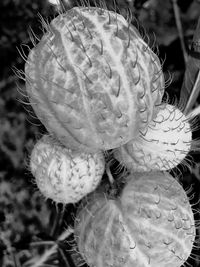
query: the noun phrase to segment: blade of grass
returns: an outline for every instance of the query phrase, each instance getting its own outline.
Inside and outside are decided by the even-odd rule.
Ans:
[[[186,66],[188,56],[187,55],[184,39],[182,25],[180,16],[180,12],[179,8],[177,4],[177,0],[172,0],[173,8],[176,24],[181,45],[182,53],[183,51],[183,56],[185,64]]]
[[[31,267],[39,267],[43,265],[48,259],[50,256],[56,252],[58,248],[58,244],[53,245],[52,247],[45,251],[43,255],[39,258],[34,258],[32,259],[28,262],[26,262],[25,266],[29,266],[31,265],[28,264],[33,263],[31,266]],[[73,233],[73,229],[70,228],[65,231],[59,236],[58,241],[62,241],[66,239],[68,237]]]
[[[194,33],[192,44],[189,53],[188,61],[187,62],[186,69],[180,95],[180,99],[182,100],[186,100],[184,111],[186,115],[190,112],[194,105],[200,92],[200,81],[199,77],[200,65],[200,16],[199,18],[196,29]]]

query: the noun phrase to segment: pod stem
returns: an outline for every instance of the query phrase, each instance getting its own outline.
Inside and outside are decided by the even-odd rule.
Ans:
[[[111,185],[114,183],[114,179],[111,173],[110,169],[111,161],[106,163],[106,167],[105,170],[108,177],[109,181]]]
[[[55,253],[58,247],[58,244],[54,244],[50,249],[46,250],[42,256],[40,257],[42,258],[37,259],[35,258],[30,261],[36,262],[30,267],[39,267],[43,265],[53,253]],[[71,235],[74,231],[72,228],[69,228],[65,230],[59,237],[57,241],[62,241],[64,240]]]
[[[182,25],[180,17],[180,13],[179,8],[177,4],[177,0],[172,0],[173,7],[174,13],[176,24],[176,26],[177,28],[180,41],[183,54],[184,61],[185,65],[186,65],[188,57],[187,54],[185,45],[184,40]]]

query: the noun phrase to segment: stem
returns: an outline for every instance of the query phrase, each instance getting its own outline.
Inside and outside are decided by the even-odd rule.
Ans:
[[[28,245],[33,246],[40,246],[51,245],[55,244],[55,241],[34,241],[36,242],[32,242]]]
[[[186,108],[184,108],[184,113],[187,115],[191,110],[196,101],[200,91],[200,77],[199,73],[200,67],[200,18],[199,16],[198,22],[196,28],[194,32],[193,38],[189,54],[188,60],[181,90],[180,99],[183,98],[183,100],[188,100],[186,104]]]
[[[199,94],[199,91],[200,87],[199,89],[200,84],[199,86],[200,78],[200,70],[198,70],[197,76],[193,87],[192,90],[192,91],[186,106],[184,110],[184,112],[187,116],[191,116],[189,115],[190,114],[192,113],[194,112],[189,110],[192,110],[191,109],[193,106]],[[189,114],[189,112],[189,111],[191,112]],[[193,114],[192,116],[194,116]]]
[[[58,208],[56,213],[55,220],[54,220],[50,235],[50,236],[55,237],[56,233],[56,229],[60,227],[63,221],[64,214],[65,212],[64,208],[61,210]]]
[[[172,0],[174,13],[177,28],[180,41],[183,54],[184,62],[186,66],[187,60],[187,54],[185,46],[183,33],[181,21],[180,17],[180,13],[179,8],[177,4],[177,0]]]
[[[114,183],[114,179],[111,173],[110,168],[111,162],[107,162],[109,163],[106,163],[106,173],[108,177],[110,184],[113,184]]]
[[[39,260],[35,259],[34,258],[35,263],[30,267],[40,267],[43,263],[44,265],[44,262],[48,260],[48,259],[52,254],[56,252],[58,245],[56,244],[54,245],[49,249],[45,252]],[[62,241],[66,239],[69,235],[71,235],[74,231],[74,230],[70,228],[65,231],[59,236],[58,241]]]

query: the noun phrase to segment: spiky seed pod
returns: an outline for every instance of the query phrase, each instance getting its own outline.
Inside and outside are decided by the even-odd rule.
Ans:
[[[42,194],[47,198],[49,198],[58,203],[62,203],[64,204],[77,202],[89,193],[96,189],[101,180],[105,167],[104,155],[101,153],[92,154],[82,153],[76,154],[62,145],[55,141],[49,136],[45,135],[36,144],[32,152],[30,159],[30,168],[35,180],[37,186]]]
[[[126,166],[129,170],[133,171],[137,171],[164,170],[168,170],[173,168],[182,162],[184,165],[184,160],[186,156],[190,150],[192,142],[192,132],[189,121],[185,115],[175,106],[168,104],[163,104],[160,108],[156,118],[151,121],[145,134],[141,134],[137,139],[129,142],[123,146],[114,150],[114,156],[118,161]]]
[[[160,103],[164,89],[164,81],[161,64],[157,56],[143,40],[136,28],[126,21],[124,17],[114,12],[95,7],[75,7],[65,13],[58,16],[49,24],[42,22],[46,31],[39,43],[30,51],[25,67],[26,81],[26,87],[29,98],[35,112],[38,117],[50,133],[56,135],[60,142],[73,150],[89,152],[112,149],[128,142],[141,131],[145,130],[156,111],[155,105]]]
[[[91,196],[86,205],[78,212],[75,227],[75,235],[79,250],[82,255],[89,266],[102,267],[108,267],[112,266],[117,267],[131,267],[133,266],[142,267],[146,266],[151,267],[180,267],[187,259],[190,255],[195,237],[195,224],[192,209],[186,194],[181,185],[169,174],[160,172],[153,172],[149,173],[135,173],[128,177],[128,182],[124,189],[120,198],[115,200],[106,198],[103,193]]]

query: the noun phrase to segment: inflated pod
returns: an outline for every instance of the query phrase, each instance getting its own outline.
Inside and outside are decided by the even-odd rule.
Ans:
[[[103,193],[93,194],[82,207],[78,213],[75,225],[75,234],[79,250],[81,254],[90,267],[122,267],[131,267],[135,266],[140,267],[180,267],[187,259],[190,255],[195,237],[195,226],[193,213],[187,195],[182,187],[170,174],[159,172],[154,172],[150,173],[139,173],[131,174],[127,179],[127,183],[118,199],[110,198]]]
[[[62,144],[71,149],[78,151],[93,152],[111,149],[121,146],[137,136],[140,131],[144,131],[156,112],[156,106],[160,104],[164,90],[164,81],[161,64],[157,56],[144,41],[136,28],[132,25],[121,15],[115,12],[96,7],[75,7],[53,19],[50,24],[43,21],[43,26],[46,32],[41,39],[30,52],[25,66],[26,88],[30,102],[36,114],[49,132],[54,134]]]
[[[137,138],[130,141],[120,147],[115,149],[113,153],[115,158],[123,165],[125,165],[131,172],[157,171],[155,170],[162,171],[169,170],[180,164],[188,164],[189,161],[185,159],[188,153],[193,149],[192,131],[192,127],[190,124],[189,119],[178,107],[164,103],[159,108],[159,110],[156,116],[149,124],[145,134],[141,133]]]
[[[57,141],[53,139],[48,135],[44,135],[35,145],[30,158],[30,170],[35,178],[35,182],[38,188],[44,197],[51,199],[55,202],[65,204],[72,203],[76,203],[88,194],[95,190],[101,181],[105,168],[105,160],[102,152],[91,154],[82,152],[78,154],[65,147]]]

